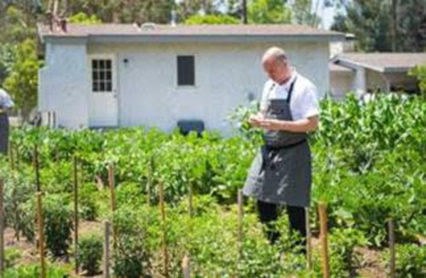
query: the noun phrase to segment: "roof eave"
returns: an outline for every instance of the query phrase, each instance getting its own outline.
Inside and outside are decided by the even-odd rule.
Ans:
[[[93,35],[81,36],[59,35],[44,34],[41,38],[44,38],[43,42],[63,43],[76,42],[103,43],[157,43],[180,42],[241,42],[243,43],[258,42],[322,42],[339,41],[344,40],[344,35],[337,34],[315,35],[264,35],[255,35],[251,34],[247,35],[237,35],[233,34],[227,35],[151,35],[129,35],[125,34],[121,35]]]

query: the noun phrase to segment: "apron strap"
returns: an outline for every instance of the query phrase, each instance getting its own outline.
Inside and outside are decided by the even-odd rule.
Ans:
[[[290,103],[291,97],[292,97],[292,93],[294,88],[294,85],[297,79],[297,75],[291,84],[288,92],[287,101],[287,103]]]

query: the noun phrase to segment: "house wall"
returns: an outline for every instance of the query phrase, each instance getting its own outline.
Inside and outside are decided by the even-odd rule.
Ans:
[[[117,86],[119,126],[156,126],[165,131],[172,131],[179,119],[200,119],[204,121],[207,129],[229,132],[230,126],[226,119],[228,114],[239,105],[247,105],[251,96],[259,100],[262,89],[267,78],[260,65],[261,54],[272,44],[266,43],[225,43],[221,44],[217,43],[178,43],[174,44],[93,44],[85,45],[46,45],[47,66],[40,72],[40,109],[49,109],[58,111],[58,120],[60,125],[75,128],[88,125],[88,97],[91,92],[87,61],[91,55],[113,54],[117,59],[118,88]],[[320,96],[324,95],[329,86],[329,74],[328,67],[329,49],[327,41],[317,43],[284,43],[279,45],[286,50],[298,72],[309,78],[317,85]],[[196,86],[192,87],[177,87],[176,55],[195,55]],[[125,64],[124,59],[129,60]]]
[[[226,119],[228,114],[239,105],[247,105],[251,96],[259,100],[266,77],[262,70],[260,63],[261,57],[266,48],[272,45],[264,44],[174,44],[128,45],[105,44],[89,45],[88,54],[100,54],[115,53],[117,57],[119,81],[118,87],[119,109],[119,121],[122,126],[148,125],[155,126],[168,131],[172,130],[179,119],[200,119],[204,121],[207,129],[228,131],[230,127]],[[328,87],[328,73],[327,69],[328,57],[328,47],[327,43],[309,44],[285,44],[281,45],[288,53],[293,64],[299,72],[307,76],[317,85],[322,96]],[[192,87],[177,87],[176,55],[195,55],[195,78],[196,85]],[[128,59],[127,65],[123,59]]]
[[[46,44],[45,66],[39,72],[38,103],[38,107],[39,111],[56,111],[56,125],[75,129],[87,127],[88,123],[88,95],[89,85],[87,63],[87,50],[85,44]]]
[[[331,96],[333,99],[340,100],[344,99],[347,92],[354,90],[354,78],[355,74],[353,72],[339,71],[331,71],[330,74],[330,90]]]

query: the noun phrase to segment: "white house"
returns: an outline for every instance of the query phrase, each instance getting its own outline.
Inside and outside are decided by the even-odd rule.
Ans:
[[[351,91],[355,91],[358,96],[368,92],[383,91],[385,92],[402,90],[406,92],[413,92],[418,91],[417,82],[415,78],[408,75],[408,71],[417,65],[426,64],[426,53],[358,53],[352,52],[350,53],[341,53],[332,58],[330,64],[330,89],[332,97],[339,99],[344,98],[346,92]]]
[[[283,47],[288,53],[296,69],[314,82],[323,96],[329,87],[329,41],[343,40],[345,34],[303,26],[283,25],[168,26],[151,24],[137,25],[110,24],[94,25],[80,25],[70,24],[64,29],[38,25],[39,36],[45,48],[45,65],[39,72],[38,111],[55,111],[57,126],[71,128],[118,126],[156,126],[165,131],[173,130],[179,120],[191,119],[202,120],[206,129],[228,131],[230,126],[226,119],[228,114],[236,107],[260,96],[263,84],[266,79],[260,64],[261,55],[269,47],[275,45]]]

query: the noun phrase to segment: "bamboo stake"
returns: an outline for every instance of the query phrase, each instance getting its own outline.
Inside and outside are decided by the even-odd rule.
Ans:
[[[321,246],[323,273],[323,277],[325,278],[329,278],[330,276],[329,262],[328,253],[328,238],[327,219],[326,208],[326,204],[320,202],[319,207],[320,226],[321,234]]]
[[[78,252],[79,252],[78,248],[79,234],[79,227],[78,206],[78,171],[77,158],[75,155],[73,158],[73,166],[74,186],[74,234],[75,254],[75,271],[78,275],[79,271]]]
[[[307,269],[310,270],[311,270],[312,266],[312,258],[311,239],[311,231],[310,226],[309,211],[309,207],[306,207],[305,210],[306,228],[306,241],[307,259]]]
[[[111,164],[109,164],[108,167],[108,175],[110,194],[110,204],[112,212],[114,213],[116,209],[116,205],[115,188],[115,175],[114,166]],[[113,246],[115,247],[117,243],[117,231],[115,226],[113,222],[112,224],[113,240]]]
[[[4,267],[5,263],[4,262],[5,258],[4,247],[4,200],[3,192],[4,194],[3,188],[4,190],[4,183],[3,179],[0,178],[0,273],[1,277],[3,277],[4,271]]]
[[[37,192],[41,191],[40,184],[39,166],[39,162],[38,151],[37,145],[35,145],[34,150],[33,160],[35,172],[35,186],[36,192]]]
[[[389,272],[389,277],[392,278],[396,277],[395,276],[395,270],[396,266],[395,259],[396,261],[395,250],[395,234],[394,223],[392,219],[390,219],[388,223],[389,235],[389,239],[390,259],[389,263],[390,267]]]
[[[191,277],[190,270],[190,260],[188,255],[185,255],[183,259],[182,264],[183,277],[185,278],[189,278]]]
[[[242,246],[243,238],[243,196],[242,191],[240,188],[238,191],[238,240],[240,244],[240,246]]]
[[[104,252],[104,267],[103,271],[104,275],[105,278],[110,278],[110,243],[109,245],[110,239],[110,229],[111,225],[109,221],[105,221],[105,233]]]
[[[168,256],[167,243],[166,222],[165,204],[164,195],[164,185],[161,181],[159,190],[160,208],[162,220],[163,240],[162,238],[163,243],[163,247],[164,267],[164,274],[166,278],[169,277],[168,272]]]
[[[39,246],[40,261],[41,269],[41,278],[45,278],[46,276],[45,252],[45,248],[44,243],[45,245],[44,232],[44,224],[42,206],[42,192],[38,192],[36,193],[37,197],[37,213],[38,217],[37,218],[38,222],[38,226]]]

